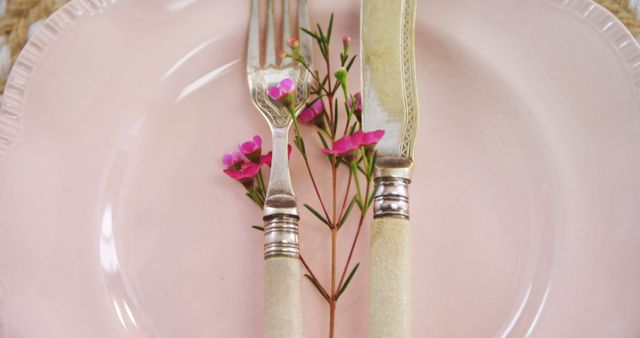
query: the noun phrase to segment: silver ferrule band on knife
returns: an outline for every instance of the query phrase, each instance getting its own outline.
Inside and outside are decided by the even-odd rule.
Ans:
[[[409,219],[410,215],[409,210],[409,188],[411,173],[411,167],[395,168],[383,168],[377,167],[374,180],[375,186],[373,206],[374,210],[374,218],[387,217],[396,217],[405,219]]]
[[[298,225],[299,218],[297,215],[279,214],[264,216],[264,231],[265,235],[264,254],[265,259],[275,257],[282,257],[299,258]]]

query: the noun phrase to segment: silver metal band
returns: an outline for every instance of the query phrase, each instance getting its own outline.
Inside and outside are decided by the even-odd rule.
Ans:
[[[298,227],[298,223],[299,217],[295,215],[278,214],[264,217],[265,224],[264,225],[265,238],[264,251],[265,259],[273,257],[284,257],[299,258]]]
[[[391,176],[381,176],[375,178],[375,187],[373,207],[374,207],[374,218],[387,217],[396,217],[409,219],[409,187],[410,179],[405,177]]]

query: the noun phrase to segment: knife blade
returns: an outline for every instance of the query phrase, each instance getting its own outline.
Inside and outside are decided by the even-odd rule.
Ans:
[[[411,311],[411,255],[412,249],[411,224],[409,220],[409,187],[414,154],[414,146],[418,123],[418,102],[416,86],[415,57],[415,32],[416,0],[362,0],[361,5],[361,45],[363,96],[363,126],[365,130],[385,129],[385,135],[378,145],[375,177],[374,220],[372,225],[369,282],[369,338],[404,338],[411,337],[412,316]]]

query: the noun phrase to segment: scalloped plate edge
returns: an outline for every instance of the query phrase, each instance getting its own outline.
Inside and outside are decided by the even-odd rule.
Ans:
[[[638,101],[638,119],[635,123],[640,123],[640,44],[622,22],[612,13],[603,6],[591,0],[545,0],[550,4],[555,7],[569,12],[577,17],[582,21],[588,24],[602,35],[614,49],[619,58],[626,67],[632,84],[635,89],[636,100]]]
[[[42,57],[48,49],[64,31],[74,24],[82,16],[92,16],[101,13],[103,9],[118,1],[116,0],[72,0],[54,12],[44,23],[27,43],[16,59],[8,78],[0,107],[0,161],[14,142],[19,140],[22,129],[22,119],[25,100],[31,77]]]

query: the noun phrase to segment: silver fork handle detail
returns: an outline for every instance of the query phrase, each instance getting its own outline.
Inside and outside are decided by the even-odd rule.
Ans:
[[[298,216],[294,215],[275,215],[264,217],[265,224],[264,228],[265,234],[264,255],[266,260],[272,257],[288,257],[298,259],[299,257],[298,230]]]
[[[288,134],[290,123],[286,127],[280,128],[275,128],[272,130],[273,142],[272,165],[264,208],[264,216],[267,217],[273,215],[292,215],[297,216],[298,214],[289,171],[288,158]]]

